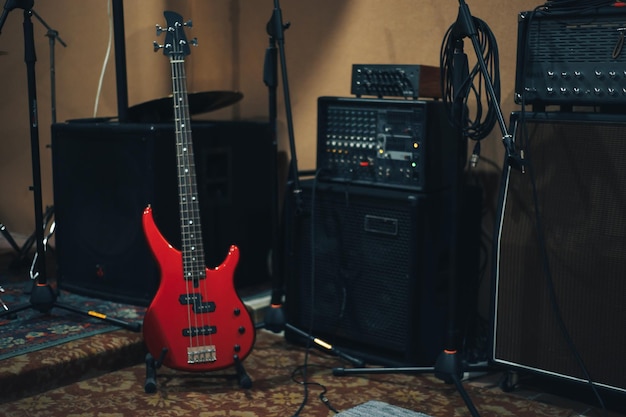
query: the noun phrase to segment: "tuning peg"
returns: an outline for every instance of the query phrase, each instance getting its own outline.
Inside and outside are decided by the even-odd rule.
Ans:
[[[196,37],[195,37],[189,41],[192,46],[196,46],[197,48],[198,44],[198,41]]]
[[[164,44],[163,46],[155,41],[153,43],[153,48],[154,52],[158,52],[157,51],[164,48]]]
[[[189,28],[192,28],[193,27],[191,18],[189,21],[188,19],[188,21],[184,23],[184,27],[185,26]]]
[[[163,27],[158,24],[156,24],[156,35],[159,36],[160,36],[163,31],[164,31]]]

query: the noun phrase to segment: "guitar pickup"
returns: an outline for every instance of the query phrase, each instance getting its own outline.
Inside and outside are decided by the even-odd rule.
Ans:
[[[205,326],[201,327],[192,327],[183,329],[182,334],[185,337],[205,336],[210,335],[216,334],[217,330],[216,326]]]
[[[179,303],[182,305],[189,305],[193,304],[193,310],[195,314],[209,313],[214,312],[216,307],[214,302],[202,302],[202,295],[195,293],[191,294],[182,294],[179,298]]]

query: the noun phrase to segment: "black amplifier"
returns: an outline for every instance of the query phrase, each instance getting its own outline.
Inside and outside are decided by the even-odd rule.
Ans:
[[[544,11],[532,12],[523,12],[519,14],[516,86],[515,100],[519,105],[523,102],[529,104],[586,105],[621,105],[626,103],[626,46],[624,40],[626,33],[626,7],[605,7],[584,13],[548,12]]]
[[[460,132],[449,122],[444,103],[440,101],[320,97],[318,101],[317,166],[320,181],[344,182],[420,191],[431,191],[445,188],[452,185],[456,170],[455,163],[462,164],[465,156],[462,150]]]

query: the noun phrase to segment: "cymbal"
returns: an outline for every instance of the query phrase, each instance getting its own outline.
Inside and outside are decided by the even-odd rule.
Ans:
[[[206,113],[213,111],[235,104],[243,98],[243,94],[239,92],[227,91],[207,91],[209,92],[188,93],[189,115],[194,115]],[[170,121],[174,119],[174,113],[172,100],[172,96],[152,100],[136,105],[130,107],[128,115],[131,122],[156,123]]]

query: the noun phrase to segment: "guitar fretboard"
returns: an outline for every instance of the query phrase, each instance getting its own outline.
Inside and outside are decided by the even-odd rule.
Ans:
[[[170,58],[173,88],[173,101],[175,121],[175,132],[178,178],[179,203],[181,227],[181,235],[184,275],[186,280],[193,280],[196,287],[200,280],[205,278],[205,264],[197,184],[188,99],[186,76],[183,56],[173,54]]]

